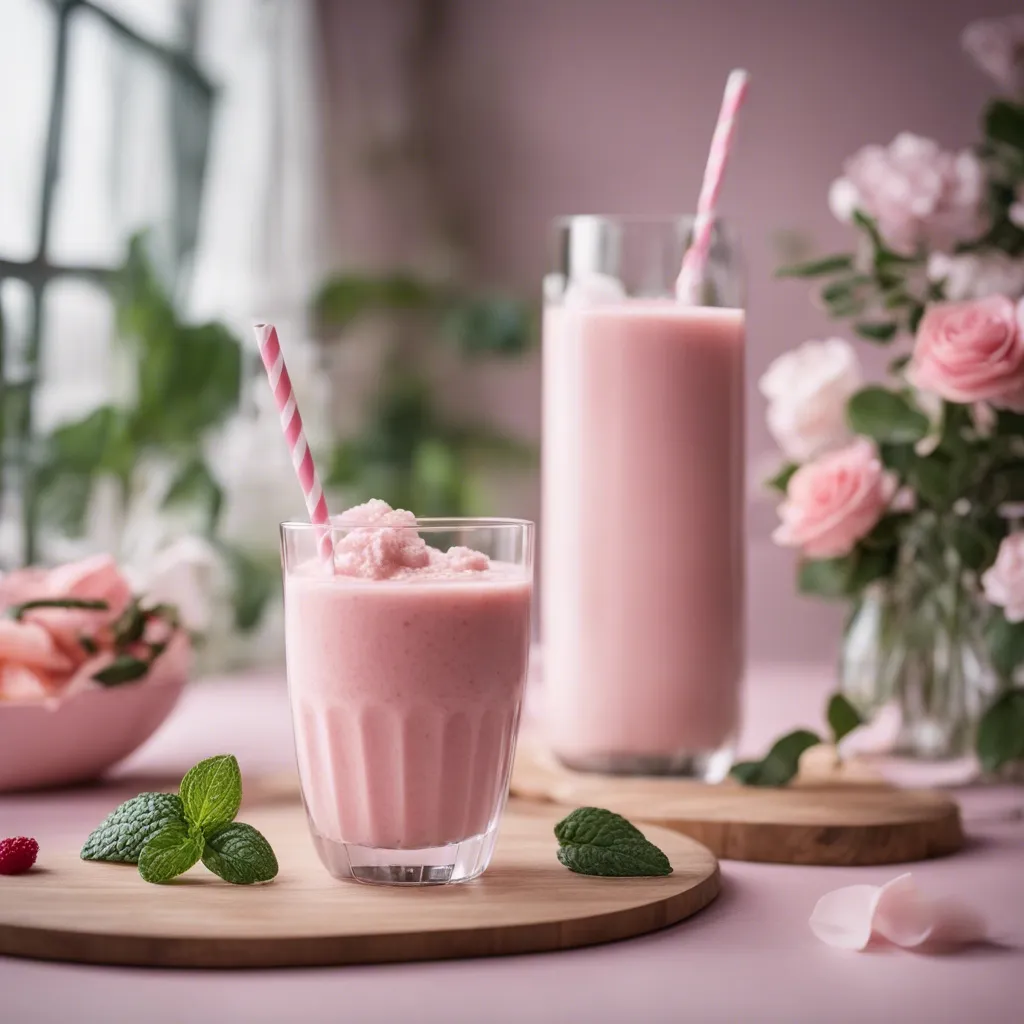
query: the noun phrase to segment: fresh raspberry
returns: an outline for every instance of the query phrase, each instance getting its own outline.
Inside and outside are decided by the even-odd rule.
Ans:
[[[39,846],[35,839],[24,837],[14,837],[0,841],[0,875],[14,875],[26,873],[34,864],[38,854]]]

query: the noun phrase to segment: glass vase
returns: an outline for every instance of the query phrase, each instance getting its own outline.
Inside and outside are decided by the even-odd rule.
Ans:
[[[855,606],[846,627],[840,659],[840,689],[867,720],[883,706],[894,702],[900,712],[901,726],[893,753],[908,757],[932,760],[957,758],[972,753],[977,723],[1001,684],[991,665],[984,637],[985,609],[975,574],[963,568],[954,550],[948,549],[933,558],[922,557],[921,550],[909,546],[902,551],[893,577],[868,588]]]

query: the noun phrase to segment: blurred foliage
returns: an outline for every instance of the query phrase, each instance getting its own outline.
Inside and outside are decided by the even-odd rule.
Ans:
[[[162,502],[165,509],[187,507],[199,511],[206,537],[217,545],[232,568],[236,584],[236,622],[243,629],[255,626],[277,580],[276,566],[272,573],[246,553],[223,543],[217,536],[223,502],[222,490],[206,459],[205,448],[213,432],[237,411],[242,381],[243,358],[240,341],[222,323],[185,324],[179,318],[170,297],[147,259],[143,237],[132,238],[125,264],[112,280],[118,338],[132,375],[129,400],[101,406],[80,419],[65,422],[42,441],[37,472],[41,518],[69,536],[81,536],[94,490],[101,478],[117,481],[122,516],[126,515],[146,461],[169,465],[172,473]]]
[[[497,464],[530,467],[537,461],[534,446],[499,433],[485,425],[452,422],[442,410],[422,365],[436,346],[447,345],[468,360],[490,357],[515,358],[529,350],[537,333],[534,313],[528,305],[503,296],[474,294],[405,274],[374,276],[348,274],[326,281],[312,301],[314,319],[324,340],[343,338],[345,331],[366,316],[390,315],[399,319],[397,336],[382,362],[382,383],[366,415],[362,431],[335,444],[324,485],[342,489],[353,503],[378,497],[423,516],[475,514],[485,510],[478,478],[482,467]]]

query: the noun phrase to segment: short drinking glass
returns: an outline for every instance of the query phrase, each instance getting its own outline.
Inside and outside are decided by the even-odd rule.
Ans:
[[[287,668],[301,787],[314,844],[325,867],[335,877],[390,884],[432,884],[465,881],[482,874],[490,861],[507,792],[527,669],[530,642],[534,525],[518,519],[421,519],[403,529],[433,547],[432,567],[439,551],[468,549],[473,567],[429,569],[376,580],[343,575],[317,553],[323,528],[300,522],[282,524]],[[333,524],[330,535],[336,547],[355,527]]]

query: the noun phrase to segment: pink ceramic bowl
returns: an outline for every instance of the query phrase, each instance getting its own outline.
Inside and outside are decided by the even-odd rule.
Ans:
[[[0,792],[67,785],[92,780],[134,751],[157,730],[177,702],[188,679],[191,661],[190,645],[184,635],[173,641],[143,680],[114,687],[88,686],[54,702],[0,701]]]

